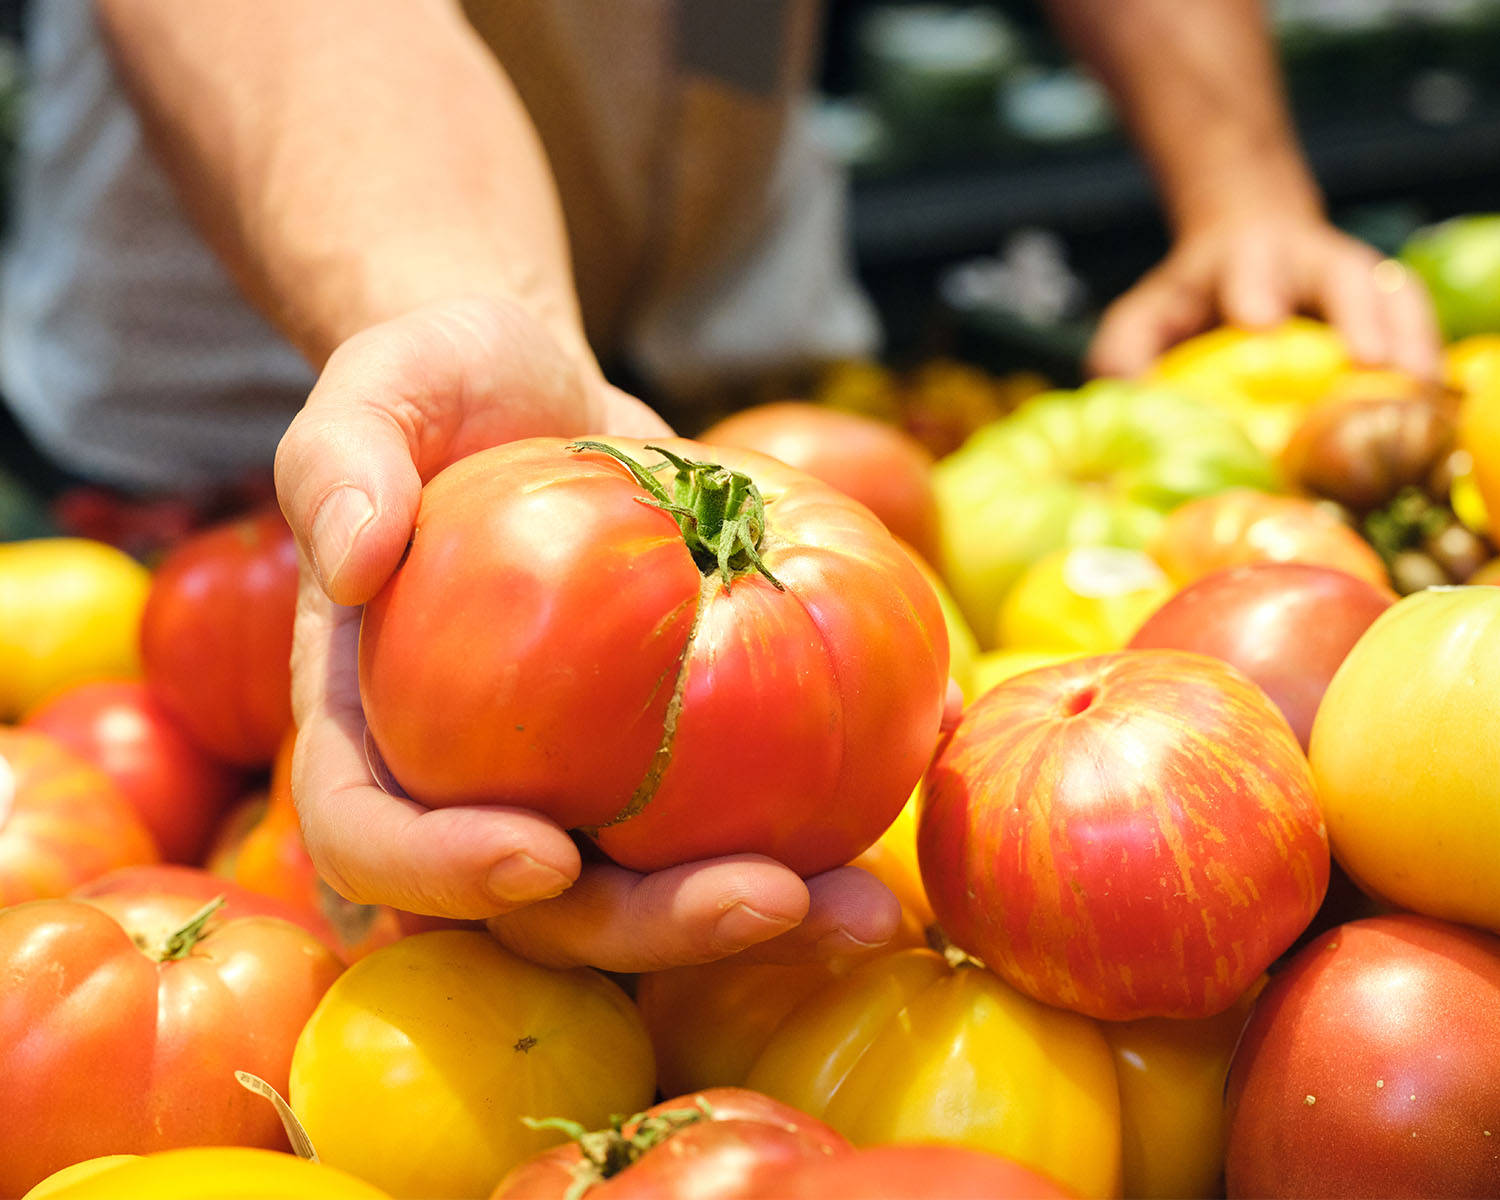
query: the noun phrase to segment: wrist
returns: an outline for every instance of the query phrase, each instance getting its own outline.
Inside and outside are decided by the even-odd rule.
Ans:
[[[1192,173],[1164,182],[1165,208],[1174,237],[1180,240],[1211,230],[1248,222],[1323,220],[1326,214],[1320,189],[1296,153],[1256,155],[1250,152],[1196,165]]]
[[[378,239],[379,252],[352,254],[342,265],[324,260],[313,267],[309,258],[290,254],[285,261],[305,264],[292,275],[317,281],[314,287],[298,287],[294,278],[272,288],[284,301],[276,320],[307,359],[319,368],[338,345],[360,331],[439,302],[460,298],[478,299],[520,310],[551,336],[562,350],[592,372],[598,372],[571,285],[550,278],[523,254],[509,254],[490,242],[446,234],[437,236],[388,236]]]

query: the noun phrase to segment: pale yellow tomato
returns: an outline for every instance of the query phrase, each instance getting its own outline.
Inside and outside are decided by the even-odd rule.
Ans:
[[[557,1129],[530,1129],[524,1119],[568,1118],[591,1130],[608,1125],[611,1115],[641,1112],[654,1099],[655,1069],[650,1041],[635,1005],[617,984],[591,969],[555,970],[524,961],[480,931],[446,930],[410,936],[368,954],[336,980],[306,1025],[292,1055],[288,1099],[320,1157],[400,1197],[485,1196],[508,1170],[528,1156],[566,1138]]]
[[[138,677],[141,671],[138,650],[140,622],[151,578],[148,568],[112,546],[85,538],[57,537],[0,543],[0,721],[14,721],[49,695],[71,685],[93,679]]]
[[[34,1186],[22,1200],[390,1200],[386,1193],[336,1167],[265,1149],[220,1146],[186,1148],[143,1155],[111,1155],[85,1161],[60,1170]]]
[[[1355,883],[1389,904],[1437,917],[1500,931],[1500,777],[1495,766],[1500,730],[1500,588],[1478,585],[1430,589],[1404,597],[1380,615],[1353,646],[1325,691],[1313,725],[1308,752],[1333,854]]]
[[[1123,648],[1143,621],[1175,591],[1163,568],[1142,549],[1096,546],[1057,550],[1040,558],[1026,569],[1001,602],[996,643],[1000,648],[1102,652]]]
[[[987,1150],[1041,1170],[1084,1197],[1108,1197],[1119,1193],[1121,1145],[1119,1093],[1111,1052],[1096,1022],[1075,1013],[1049,1007],[1022,995],[989,971],[974,965],[951,966],[936,952],[922,948],[895,951],[862,964],[802,1002],[780,1021],[749,1071],[747,1085],[821,1118],[858,1145],[936,1140]]]

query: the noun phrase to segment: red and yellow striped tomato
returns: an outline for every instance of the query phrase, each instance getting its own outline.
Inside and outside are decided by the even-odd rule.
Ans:
[[[29,900],[62,896],[83,883],[116,868],[157,862],[158,850],[141,817],[119,786],[102,770],[45,733],[30,729],[0,727],[0,908]]]
[[[941,1142],[990,1151],[1048,1174],[1082,1197],[1117,1196],[1120,1177],[1120,1118],[1118,1086],[1110,1050],[1095,1021],[1029,999],[978,965],[950,966],[943,956],[927,948],[909,948],[873,958],[798,1004],[778,1025],[751,1067],[746,1084],[823,1120],[860,1147],[899,1142]]]
[[[1305,756],[1285,719],[1266,694],[1238,670],[1213,657],[1171,650],[1128,650],[1064,662],[1014,677],[970,706],[938,752],[922,786],[918,845],[922,875],[939,922],[953,941],[1028,995],[1101,1018],[1204,1017],[1225,1010],[1308,925],[1328,888],[1329,848]]]
[[[1495,735],[1500,722],[1500,589],[1488,585],[1429,589],[1405,597],[1383,612],[1355,643],[1327,688],[1313,725],[1308,752],[1335,855],[1350,877],[1369,893],[1397,907],[1500,931],[1500,780],[1495,771]]]

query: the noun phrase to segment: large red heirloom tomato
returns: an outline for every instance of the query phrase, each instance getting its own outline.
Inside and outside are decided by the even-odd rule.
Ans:
[[[65,1165],[103,1154],[149,1152],[181,1146],[227,1144],[285,1148],[286,1136],[272,1107],[237,1083],[235,1071],[250,1071],[285,1092],[295,1039],[322,995],[343,968],[337,957],[304,929],[274,917],[227,918],[190,896],[118,892],[85,900],[55,899],[15,905],[0,914],[0,1077],[12,1098],[0,1127],[0,1195],[15,1196]]]
[[[1035,998],[1105,1019],[1210,1016],[1229,1007],[1310,922],[1327,890],[1330,868],[1328,843],[1306,760],[1286,720],[1262,690],[1231,665],[1208,655],[1150,648],[1077,659],[1033,670],[999,684],[970,706],[935,758],[922,786],[918,859],[937,919],[955,943]]]
[[[1139,626],[1128,644],[1132,648],[1172,648],[1214,655],[1237,667],[1265,690],[1286,718],[1306,750],[1314,718],[1331,678],[1359,637],[1396,598],[1393,591],[1338,569],[1305,562],[1257,561],[1214,570],[1177,591]]]
[[[1229,1197],[1353,1196],[1500,1197],[1500,938],[1436,919],[1405,913],[1351,921],[1324,934],[1298,952],[1262,993],[1234,1054],[1226,1094],[1228,1114],[1227,1189]]]
[[[710,450],[690,441],[585,443],[530,438],[478,453],[443,470],[425,486],[408,555],[365,610],[360,637],[360,686],[371,733],[395,779],[414,799],[429,805],[514,804],[544,812],[566,827],[584,829],[615,861],[642,871],[733,852],[762,852],[806,875],[847,862],[874,841],[900,810],[935,746],[947,679],[947,638],[938,599],[909,555],[864,506],[801,472],[752,451],[712,450],[721,466],[694,461]]]

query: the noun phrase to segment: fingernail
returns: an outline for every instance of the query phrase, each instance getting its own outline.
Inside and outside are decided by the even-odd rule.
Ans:
[[[764,914],[742,903],[737,903],[726,909],[718,920],[714,929],[715,942],[728,950],[744,948],[759,943],[788,930],[796,924],[794,920]]]
[[[566,875],[552,867],[539,862],[524,852],[516,852],[496,864],[491,870],[486,881],[488,889],[495,897],[507,903],[526,903],[550,898],[563,892],[572,882]]]
[[[337,578],[350,554],[357,534],[374,518],[373,505],[363,491],[352,485],[346,484],[338,487],[323,500],[314,516],[310,532],[313,567],[326,586]]]
[[[888,944],[889,938],[873,941],[864,941],[854,936],[846,930],[838,929],[824,935],[816,944],[816,950],[818,957],[826,961],[837,960],[866,954]]]

